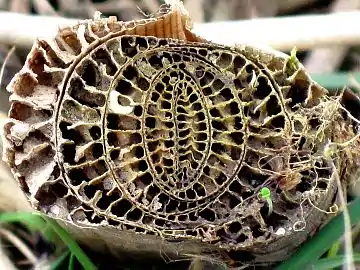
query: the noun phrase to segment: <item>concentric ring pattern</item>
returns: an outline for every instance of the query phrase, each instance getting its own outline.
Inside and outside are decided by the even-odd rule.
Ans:
[[[199,236],[241,243],[255,237],[267,235],[266,229],[261,227],[264,217],[261,208],[266,208],[266,204],[259,205],[258,213],[233,210],[256,199],[260,187],[276,183],[276,179],[270,180],[279,169],[294,171],[295,185],[305,178],[319,172],[309,170],[312,163],[298,152],[302,139],[293,135],[288,110],[307,96],[301,97],[290,105],[285,105],[278,86],[272,84],[272,79],[255,64],[234,50],[214,45],[210,48],[202,44],[186,44],[176,41],[135,36],[123,36],[110,39],[95,48],[77,64],[64,87],[66,93],[60,103],[57,133],[65,139],[57,146],[63,157],[61,161],[69,185],[74,187],[82,201],[91,201],[96,210],[114,219],[159,230],[168,230],[171,236]],[[281,147],[288,148],[288,158],[301,168],[298,172],[282,157],[272,152]],[[246,218],[251,220],[249,233],[245,234],[241,226]],[[302,158],[306,163],[295,163]],[[330,177],[326,170],[323,177]],[[105,189],[104,183],[112,188]],[[285,138],[287,130],[290,136]]]
[[[90,198],[94,196],[89,190],[106,177],[116,189],[110,191],[113,196],[124,194],[116,200],[112,200],[111,209],[117,217],[119,213],[116,209],[121,209],[120,214],[133,215],[136,219],[155,219],[160,224],[165,221],[187,222],[201,217],[211,222],[216,218],[217,213],[209,207],[202,210],[211,200],[222,194],[229,185],[238,181],[238,176],[245,151],[245,139],[246,127],[243,120],[242,104],[239,88],[234,88],[235,72],[244,77],[237,87],[246,87],[254,74],[245,71],[254,67],[241,56],[218,49],[210,51],[204,46],[173,45],[164,52],[163,47],[168,41],[139,37],[124,36],[107,42],[102,46],[91,52],[92,58],[87,58],[78,65],[69,80],[64,99],[60,107],[59,128],[68,139],[58,146],[58,151],[63,151],[65,169],[71,186],[83,183],[78,179],[87,179],[88,184],[84,188],[84,195]],[[86,138],[81,138],[83,147],[79,148],[75,137],[85,133],[91,135]],[[104,83],[101,78],[108,78],[109,88],[96,88]],[[107,71],[99,66],[99,53],[102,61],[107,61]],[[110,205],[103,205],[104,198],[96,203],[103,211]],[[80,131],[72,136],[68,134],[70,124],[73,130]],[[135,204],[136,208],[125,214],[126,207]],[[80,125],[72,124],[74,115]]]

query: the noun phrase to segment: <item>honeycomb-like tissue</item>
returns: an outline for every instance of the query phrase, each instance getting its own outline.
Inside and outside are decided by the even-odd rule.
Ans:
[[[312,81],[296,58],[247,46],[227,47],[209,42],[192,33],[186,11],[176,4],[164,15],[139,21],[119,22],[112,18],[86,20],[73,27],[61,29],[54,38],[36,40],[23,68],[10,83],[11,99],[10,120],[4,127],[5,157],[21,187],[34,208],[62,221],[79,241],[98,249],[120,254],[124,252],[174,256],[189,254],[216,254],[236,260],[267,263],[285,258],[310,236],[330,217],[335,204],[337,174],[345,184],[358,162],[359,140],[353,140],[353,146],[329,152],[329,144],[345,143],[356,136],[356,116],[351,115],[358,100],[349,94],[330,97],[327,91]],[[262,188],[270,188],[271,202],[261,196]]]

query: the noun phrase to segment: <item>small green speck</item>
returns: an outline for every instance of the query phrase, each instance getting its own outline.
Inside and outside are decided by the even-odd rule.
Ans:
[[[271,192],[269,188],[267,187],[262,187],[259,193],[260,197],[266,201],[268,206],[268,216],[272,213],[273,209],[273,205],[271,197]]]
[[[271,195],[271,192],[269,188],[268,187],[265,187],[261,188],[260,192],[260,196],[264,199],[270,199]]]

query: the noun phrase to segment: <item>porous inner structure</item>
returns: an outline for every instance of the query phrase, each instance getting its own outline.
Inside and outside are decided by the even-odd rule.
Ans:
[[[306,191],[317,189],[320,193],[327,189],[332,173],[324,158],[316,153],[324,147],[323,135],[331,132],[328,127],[329,119],[320,116],[327,105],[326,100],[308,96],[316,94],[310,82],[300,76],[288,84],[285,73],[278,77],[270,76],[270,69],[249,60],[235,50],[215,45],[195,44],[185,44],[180,41],[134,36],[124,36],[110,39],[91,50],[87,56],[80,60],[68,76],[57,117],[58,148],[68,184],[84,206],[71,212],[74,219],[86,218],[95,223],[105,219],[112,225],[141,233],[156,234],[166,238],[198,239],[224,247],[236,248],[254,245],[274,238],[279,227],[291,232],[295,223],[303,220],[308,205],[300,195]],[[268,217],[269,204],[258,196],[261,187],[270,187],[274,208]],[[302,105],[307,100],[307,107]]]

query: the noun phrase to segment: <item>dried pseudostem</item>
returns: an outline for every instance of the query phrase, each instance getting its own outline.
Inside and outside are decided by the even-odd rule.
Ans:
[[[359,162],[359,141],[356,136],[358,99],[347,92],[331,98],[324,89],[312,81],[295,57],[245,46],[230,48],[206,41],[191,33],[189,19],[181,5],[176,0],[168,13],[141,21],[119,22],[112,18],[86,20],[73,27],[60,30],[53,40],[37,40],[28,58],[26,64],[9,86],[12,104],[9,123],[5,124],[4,135],[6,144],[4,157],[34,208],[60,220],[81,241],[95,249],[124,255],[124,250],[131,254],[177,257],[187,254],[203,256],[210,253],[229,258],[254,263],[271,263],[285,258],[322,225],[332,212],[337,188],[328,154],[329,141],[338,145],[355,138],[350,144],[333,153],[333,161],[344,186]],[[264,186],[271,191],[272,208],[257,195]]]

